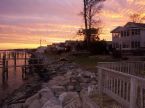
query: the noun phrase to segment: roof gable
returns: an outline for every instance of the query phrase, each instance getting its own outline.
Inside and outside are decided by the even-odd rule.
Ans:
[[[117,27],[110,32],[112,33],[116,33],[120,32],[123,28],[124,27],[119,26]]]

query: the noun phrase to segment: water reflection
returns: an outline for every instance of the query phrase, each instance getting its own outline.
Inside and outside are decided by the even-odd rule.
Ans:
[[[27,60],[25,59],[21,59],[23,58],[29,58],[30,56],[30,54],[22,52],[16,52],[16,53],[12,51],[10,52],[0,52],[0,60],[1,62],[5,54],[7,61],[8,59],[8,72],[5,72],[5,74],[2,68],[0,68],[0,101],[5,97],[6,97],[16,89],[20,87],[24,82],[23,78],[22,77],[22,68],[21,66],[25,65],[23,64],[28,64],[28,59]],[[19,66],[21,67],[16,67]]]

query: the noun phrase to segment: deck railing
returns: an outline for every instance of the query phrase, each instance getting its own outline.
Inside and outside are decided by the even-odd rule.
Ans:
[[[133,64],[133,62],[116,63],[115,62],[113,63],[99,63],[97,67],[98,71],[98,75],[99,81],[98,85],[100,94],[103,93],[107,94],[109,96],[115,100],[123,106],[123,108],[145,108],[145,79],[135,75],[136,73],[140,73],[140,71],[144,71],[144,62],[134,62],[136,64]]]

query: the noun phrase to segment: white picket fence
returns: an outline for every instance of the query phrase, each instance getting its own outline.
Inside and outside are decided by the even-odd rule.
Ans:
[[[144,72],[145,64],[144,62],[111,62],[113,63],[108,62],[106,63],[98,63],[97,70],[98,68],[98,74],[99,84],[98,82],[99,91],[100,93],[104,93],[106,94],[115,100],[123,106],[123,108],[145,108],[145,79],[135,75],[139,75],[143,70]]]

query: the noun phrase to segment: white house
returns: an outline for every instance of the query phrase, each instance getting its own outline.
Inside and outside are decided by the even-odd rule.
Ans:
[[[119,50],[124,50],[129,51],[129,50],[131,51],[139,49],[144,49],[145,47],[145,24],[141,23],[128,22],[125,26],[120,26],[111,31],[112,35],[112,47]]]

